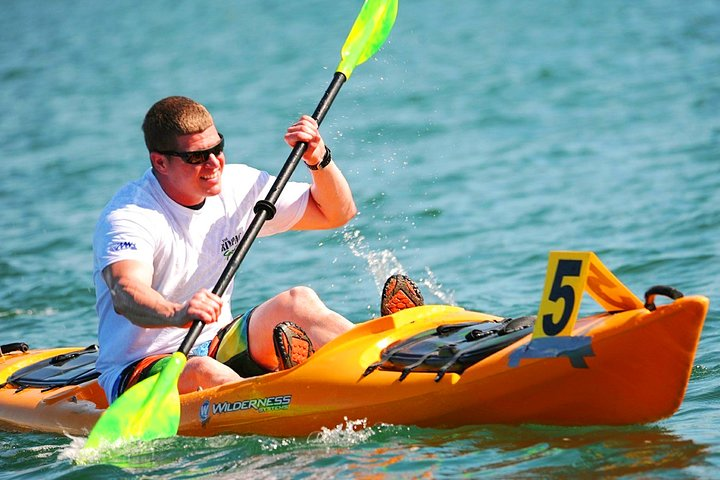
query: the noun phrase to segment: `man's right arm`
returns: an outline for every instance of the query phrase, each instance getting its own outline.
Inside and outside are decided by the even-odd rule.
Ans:
[[[151,266],[135,260],[122,260],[106,267],[103,271],[103,277],[109,289],[115,311],[129,320],[134,324],[146,328],[179,327],[189,327],[193,320],[198,319],[205,323],[215,322],[219,317],[222,306],[221,298],[204,289],[196,292],[190,300],[184,304],[172,302],[166,299],[158,292],[151,287],[153,271]]]

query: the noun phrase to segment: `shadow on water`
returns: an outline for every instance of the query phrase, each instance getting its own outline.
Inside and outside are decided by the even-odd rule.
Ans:
[[[690,440],[659,426],[604,427],[491,426],[481,429],[463,429],[445,434],[438,434],[426,439],[427,445],[438,447],[452,453],[454,459],[444,459],[442,463],[442,473],[482,473],[486,475],[500,476],[507,475],[516,477],[520,471],[522,476],[566,476],[589,475],[614,476],[659,474],[664,471],[686,469],[690,467],[704,465],[708,446]]]
[[[600,427],[490,426],[443,430],[383,425],[367,426],[361,419],[318,432],[306,438],[282,438],[228,435],[208,438],[176,437],[143,444],[128,445],[105,456],[97,464],[77,465],[73,459],[83,441],[73,440],[69,447],[67,438],[31,434],[22,437],[5,433],[0,439],[3,448],[2,463],[8,466],[0,478],[42,477],[47,478],[202,478],[396,478],[451,478],[462,476],[573,478],[578,476],[625,477],[691,477],[708,471],[710,446],[688,439],[662,426]]]

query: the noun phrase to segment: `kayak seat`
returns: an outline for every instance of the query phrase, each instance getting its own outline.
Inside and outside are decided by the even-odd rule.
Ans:
[[[17,388],[18,392],[26,388],[40,388],[46,391],[56,388],[72,385],[77,385],[96,378],[101,374],[94,368],[98,355],[98,345],[91,345],[85,349],[60,355],[34,363],[15,372],[8,379],[6,384]]]
[[[439,381],[448,372],[461,373],[469,367],[531,333],[536,317],[531,315],[517,318],[507,318],[497,322],[474,322],[443,325],[389,345],[381,353],[381,359],[368,367],[362,376],[366,376],[377,369],[401,372],[399,381],[403,380],[412,372],[429,372],[436,373],[435,382]]]

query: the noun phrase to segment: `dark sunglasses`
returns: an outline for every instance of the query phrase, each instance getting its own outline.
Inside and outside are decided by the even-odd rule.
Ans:
[[[224,138],[222,134],[218,133],[221,140],[217,145],[205,150],[186,152],[164,151],[157,151],[157,153],[164,155],[180,157],[184,162],[193,165],[198,165],[208,161],[210,154],[214,154],[217,158],[224,151]]]

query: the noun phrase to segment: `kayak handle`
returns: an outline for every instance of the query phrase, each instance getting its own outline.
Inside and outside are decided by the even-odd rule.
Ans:
[[[12,352],[19,351],[24,353],[28,351],[30,347],[26,343],[22,342],[17,342],[13,343],[7,344],[0,346],[0,354],[4,354]]]
[[[683,293],[676,289],[672,287],[663,285],[657,285],[652,287],[646,291],[644,296],[645,300],[645,306],[649,311],[653,311],[656,309],[655,300],[656,295],[661,295],[669,298],[675,300],[684,297]]]

